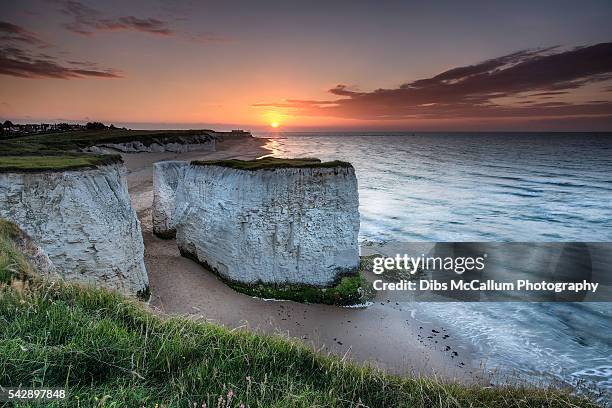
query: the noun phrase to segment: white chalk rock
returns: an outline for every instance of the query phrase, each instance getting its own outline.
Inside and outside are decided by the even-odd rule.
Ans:
[[[83,149],[83,151],[95,153],[102,153],[115,152],[130,153],[153,152],[172,152],[179,153],[195,151],[215,151],[217,135],[211,134],[194,135],[175,138],[163,137],[155,138],[146,143],[139,141],[133,141],[117,143],[103,143]]]
[[[34,270],[34,272],[42,276],[53,279],[58,277],[56,269],[46,253],[37,245],[32,240],[26,233],[20,229],[13,238],[14,242],[17,247],[25,256],[27,260]]]
[[[275,284],[306,284],[316,286],[329,286],[345,273],[355,272],[359,264],[358,234],[359,222],[357,181],[353,167],[347,164],[334,167],[285,168],[250,170],[236,169],[214,165],[190,164],[177,190],[175,216],[178,246],[183,254],[193,257],[212,268],[223,277],[232,281],[250,284],[258,283]]]
[[[0,217],[11,220],[30,236],[35,243],[43,249],[61,276],[68,280],[86,283],[118,290],[129,295],[145,294],[148,290],[148,279],[144,261],[144,248],[140,225],[129,198],[125,176],[125,167],[121,164],[110,164],[91,169],[80,169],[72,171],[40,172],[16,172],[0,173]]]
[[[179,183],[183,178],[186,169],[189,163],[185,161],[163,161],[154,163],[153,182],[153,191],[154,189],[152,220],[153,224],[153,232],[157,235],[163,238],[174,238],[176,234],[176,230],[172,219],[175,207],[175,201],[176,191]]]

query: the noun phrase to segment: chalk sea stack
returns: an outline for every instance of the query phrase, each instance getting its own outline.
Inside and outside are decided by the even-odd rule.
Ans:
[[[86,283],[117,290],[128,295],[146,296],[148,292],[148,279],[144,261],[144,248],[140,225],[130,201],[125,176],[125,169],[119,156],[75,155],[66,154],[60,156],[2,157],[0,161],[0,216],[13,222],[26,233],[47,255],[60,275],[67,280]]]
[[[303,285],[326,287],[337,283],[342,276],[357,274],[359,263],[358,233],[359,221],[357,180],[353,166],[344,162],[322,162],[317,159],[285,159],[265,158],[251,161],[230,160],[214,161],[195,161],[190,163],[177,187],[174,219],[177,243],[182,254],[190,257],[207,266],[228,281],[242,284]]]

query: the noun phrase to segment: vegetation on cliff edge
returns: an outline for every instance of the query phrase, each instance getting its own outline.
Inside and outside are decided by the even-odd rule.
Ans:
[[[9,284],[15,279],[23,280],[32,275],[32,269],[26,257],[15,244],[20,232],[19,228],[13,223],[0,218],[0,283]]]
[[[372,286],[366,280],[363,275],[362,262],[358,271],[348,271],[340,276],[334,284],[327,287],[320,287],[304,284],[280,284],[258,283],[251,284],[240,282],[227,278],[209,264],[181,248],[180,251],[181,255],[194,261],[213,273],[226,284],[236,291],[247,295],[267,299],[290,300],[303,303],[316,303],[341,306],[357,306],[365,304],[374,297]]]
[[[139,142],[148,145],[163,140],[168,142],[173,141],[179,141],[184,138],[190,138],[195,136],[208,135],[215,133],[213,130],[137,130],[115,129],[95,129],[50,133],[43,133],[30,135],[26,135],[10,139],[0,144],[0,148],[4,143],[18,149],[19,145],[40,150],[58,150],[62,151],[79,149],[101,144],[116,143]]]
[[[293,159],[283,158],[265,157],[260,159],[250,160],[240,160],[236,159],[222,160],[192,161],[191,164],[202,166],[220,166],[234,169],[254,171],[257,170],[269,170],[285,168],[327,168],[342,167],[349,168],[353,167],[350,163],[336,160],[337,161],[322,162],[318,159],[314,158],[305,158]]]
[[[6,156],[0,155],[0,173],[7,172],[34,172],[57,171],[71,170],[87,168],[95,168],[98,166],[122,162],[121,155],[75,154],[65,153],[67,154],[57,154],[35,155],[27,154]]]
[[[386,374],[379,370],[318,353],[300,342],[280,337],[230,330],[210,323],[179,317],[165,318],[150,312],[143,304],[108,291],[59,282],[48,282],[35,277],[28,285],[19,284],[15,276],[12,282],[0,284],[0,384],[7,386],[66,388],[68,395],[66,401],[44,402],[49,407],[191,407],[205,403],[207,407],[313,407],[561,407],[596,407],[591,401],[571,396],[565,391],[552,388],[488,387],[443,382],[432,377],[404,378]],[[11,223],[0,223],[0,243],[10,242],[16,231]],[[18,256],[16,247],[10,247],[8,258]],[[20,264],[20,260],[11,258],[9,265]],[[23,402],[22,406],[41,406]],[[3,255],[7,247],[1,246]]]
[[[36,134],[31,135],[17,136],[0,142],[0,172],[15,171],[44,171],[65,170],[83,168],[90,168],[105,164],[116,162],[121,160],[119,155],[79,153],[79,150],[102,144],[137,142],[147,145],[155,143],[187,143],[190,138],[202,136],[213,138],[213,134],[219,133],[211,130],[131,130],[112,128],[98,129]]]

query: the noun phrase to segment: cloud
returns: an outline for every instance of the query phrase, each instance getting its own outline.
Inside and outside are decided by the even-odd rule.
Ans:
[[[17,42],[33,46],[36,46],[40,48],[44,48],[48,46],[48,43],[40,38],[39,36],[32,32],[14,24],[4,21],[0,21],[0,42]]]
[[[119,26],[123,29],[130,29],[161,35],[170,35],[174,33],[173,31],[166,27],[167,23],[156,19],[152,18],[141,19],[133,16],[128,16],[119,18]]]
[[[73,32],[84,35],[92,35],[97,31],[138,31],[151,34],[160,35],[173,35],[174,31],[167,27],[167,22],[152,18],[140,18],[133,16],[125,16],[114,19],[104,18],[101,12],[77,1],[64,1],[61,11],[66,15],[72,18],[71,22],[65,24],[64,27]]]
[[[87,67],[89,63],[85,62],[80,66],[69,66],[57,61],[51,57],[43,57],[39,55],[35,55],[25,50],[9,47],[0,48],[0,75],[4,75],[25,78],[44,78],[67,79],[98,78],[122,78],[121,74],[117,71],[112,69],[99,69],[96,67]]]
[[[69,17],[73,20],[63,25],[65,28],[75,33],[83,35],[92,35],[97,31],[138,31],[150,34],[167,36],[175,33],[169,28],[167,22],[152,18],[140,18],[133,16],[125,16],[113,19],[104,17],[100,11],[85,5],[77,1],[69,0],[62,2],[61,12]]]
[[[339,84],[333,88],[329,90],[329,92],[335,95],[340,96],[349,96],[351,97],[360,95],[364,94],[359,92],[351,90],[347,85]]]
[[[529,96],[533,97],[536,96],[540,96],[544,97],[544,96],[548,97],[562,95],[570,93],[566,91],[548,91],[546,92],[542,92],[531,95]]]
[[[153,35],[162,36],[172,36],[195,42],[203,43],[225,41],[225,38],[210,33],[192,34],[180,32],[170,27],[170,22],[154,18],[142,18],[131,15],[112,18],[105,16],[103,12],[88,6],[76,0],[68,0],[60,2],[62,6],[60,11],[72,20],[62,25],[68,30],[74,33],[86,36],[93,36],[96,32],[113,31],[127,31],[140,32]]]
[[[612,101],[586,102],[569,103],[566,94],[590,84],[601,83],[603,87],[612,77],[612,42],[564,50],[554,47],[537,50],[524,50],[468,66],[452,68],[430,78],[419,79],[390,89],[378,89],[368,92],[357,92],[342,84],[328,90],[332,94],[343,98],[317,101],[292,99],[281,102],[259,103],[254,106],[287,108],[297,115],[324,116],[357,119],[433,119],[550,116],[567,115],[609,115],[612,119]],[[563,96],[564,103],[552,102],[546,98]],[[522,98],[529,98],[533,103],[518,103]]]
[[[52,46],[41,39],[37,34],[17,25],[11,23],[0,21],[0,75],[24,78],[46,78],[67,79],[90,78],[121,78],[120,72],[113,69],[102,69],[92,62],[75,60],[63,62],[48,53],[42,53],[36,50],[40,48],[51,48]]]

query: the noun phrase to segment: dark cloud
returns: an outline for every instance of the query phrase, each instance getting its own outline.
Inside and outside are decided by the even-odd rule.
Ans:
[[[99,68],[95,63],[75,60],[63,62],[48,53],[40,53],[39,48],[54,48],[49,44],[41,39],[38,35],[24,28],[11,23],[0,21],[0,75],[4,75],[25,78],[46,78],[69,79],[94,77],[95,78],[121,78],[120,73],[116,70]]]
[[[350,89],[347,85],[339,84],[333,88],[329,90],[329,92],[335,95],[342,96],[352,96],[350,97],[361,95],[362,93],[356,91],[350,90]]]
[[[525,50],[468,66],[453,68],[435,76],[406,83],[392,89],[379,89],[369,92],[352,91],[346,85],[338,85],[328,92],[344,98],[332,100],[315,101],[294,99],[278,103],[260,103],[255,106],[293,108],[294,114],[338,117],[360,119],[395,119],[422,118],[427,119],[546,116],[559,115],[609,115],[612,119],[612,101],[579,103],[537,102],[546,98],[560,96],[591,83],[603,83],[612,79],[612,43],[602,43],[595,45],[562,50],[557,47],[538,50]],[[529,98],[533,103],[529,104],[509,103],[506,98]],[[505,98],[503,104],[499,98]]]
[[[141,19],[133,16],[127,16],[119,18],[119,24],[121,28],[126,27],[135,30],[146,32],[154,34],[165,35],[169,35],[173,34],[173,31],[166,27],[166,22],[162,21],[152,18]]]
[[[529,96],[532,97],[536,97],[540,96],[545,97],[549,97],[567,94],[570,92],[564,91],[549,91],[547,92],[542,92],[531,95]]]
[[[3,21],[0,21],[0,42],[16,42],[38,47],[43,48],[49,45],[48,43],[41,39],[34,33],[21,27],[11,23]]]
[[[83,35],[92,35],[97,31],[138,31],[158,35],[173,35],[174,31],[169,28],[167,22],[152,18],[140,18],[133,16],[125,16],[113,19],[107,18],[99,11],[80,2],[71,0],[62,2],[61,12],[68,16],[73,20],[63,25],[64,27],[73,32]]]
[[[131,31],[162,36],[172,36],[193,42],[204,43],[226,41],[226,38],[210,33],[205,33],[193,34],[178,31],[170,27],[170,22],[154,18],[141,18],[132,15],[110,18],[100,11],[75,0],[60,1],[61,6],[60,11],[72,20],[62,25],[68,30],[81,35],[92,36],[97,32],[110,31]]]
[[[33,54],[28,51],[11,47],[0,48],[0,75],[4,75],[25,78],[45,78],[68,79],[97,78],[121,78],[120,73],[115,70],[110,69],[104,70],[95,67],[87,68],[88,62],[79,63],[79,66],[68,66],[56,60],[52,57],[46,58],[43,56]],[[73,60],[72,64],[75,65]]]

